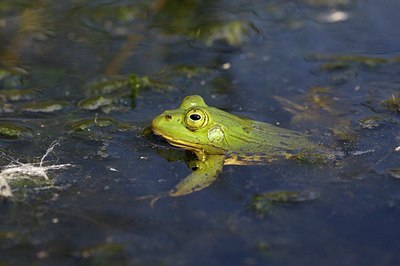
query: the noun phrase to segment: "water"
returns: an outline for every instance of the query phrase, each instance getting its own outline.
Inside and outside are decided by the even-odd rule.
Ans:
[[[9,265],[37,264],[150,265],[399,265],[400,182],[393,169],[399,169],[399,109],[399,18],[397,14],[400,4],[394,1],[198,1],[75,1],[54,3],[47,1],[3,1],[0,5],[0,75],[1,125],[20,126],[14,135],[0,133],[1,166],[9,164],[12,157],[22,163],[38,164],[52,142],[57,139],[60,143],[47,158],[46,165],[70,163],[75,166],[48,172],[50,182],[24,180],[10,185],[15,197],[0,203],[0,264]],[[176,108],[185,95],[201,94],[210,105],[241,115],[305,132],[328,147],[341,150],[346,156],[335,163],[321,165],[282,161],[264,166],[226,166],[217,181],[208,188],[185,197],[159,200],[152,209],[147,202],[135,198],[169,190],[190,172],[183,161],[164,159],[169,150],[155,148],[140,132],[162,110]],[[251,206],[256,194],[276,192],[312,192],[317,198],[269,203],[260,213]],[[17,90],[16,96],[10,96],[10,89]],[[178,157],[185,154],[176,150]]]

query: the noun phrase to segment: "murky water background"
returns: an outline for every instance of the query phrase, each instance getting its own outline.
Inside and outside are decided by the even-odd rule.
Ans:
[[[10,182],[13,198],[0,202],[0,265],[46,264],[127,265],[398,265],[400,258],[399,231],[400,207],[399,152],[394,149],[400,146],[399,106],[400,40],[399,1],[304,0],[300,1],[67,1],[21,1],[0,2],[0,101],[1,105],[0,142],[2,170],[11,163],[30,163],[36,167],[53,141],[60,141],[42,165],[73,164],[68,168],[48,171],[49,182],[40,177]],[[137,197],[169,190],[190,172],[184,162],[171,160],[163,151],[155,148],[140,133],[160,111],[177,107],[183,97],[192,94],[201,94],[210,105],[238,114],[305,132],[328,147],[343,151],[347,156],[333,164],[312,164],[284,161],[265,166],[227,166],[217,181],[209,188],[185,197],[160,200],[152,209],[147,201],[137,201]],[[256,205],[254,196],[267,192],[270,197]],[[289,195],[289,199],[275,198],[277,191]]]

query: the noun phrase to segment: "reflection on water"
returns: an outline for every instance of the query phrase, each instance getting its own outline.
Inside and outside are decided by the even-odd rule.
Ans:
[[[254,265],[311,265],[395,265],[399,260],[398,249],[400,208],[399,157],[399,84],[399,3],[390,0],[382,4],[376,1],[319,0],[289,1],[204,1],[143,0],[133,2],[74,1],[70,3],[45,1],[4,1],[0,3],[0,151],[1,172],[12,164],[48,167],[67,164],[75,166],[46,172],[49,182],[33,178],[23,178],[9,183],[13,196],[0,202],[0,265],[38,263],[91,264]],[[190,196],[160,200],[152,209],[146,201],[134,200],[140,196],[167,191],[191,172],[185,164],[186,153],[172,149],[173,156],[164,156],[172,148],[163,142],[156,146],[143,135],[143,130],[158,113],[175,107],[185,95],[201,94],[209,104],[229,112],[304,132],[322,145],[343,152],[344,156],[334,164],[317,165],[290,161],[280,161],[264,166],[227,166],[213,185]],[[55,139],[61,142],[48,155],[45,163],[40,165],[41,158]],[[16,170],[12,176],[33,176]]]

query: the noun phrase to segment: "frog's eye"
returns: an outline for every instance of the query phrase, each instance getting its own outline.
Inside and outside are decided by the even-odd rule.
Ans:
[[[185,116],[185,123],[187,128],[193,131],[198,129],[204,126],[208,123],[208,117],[205,111],[201,109],[197,108],[195,108],[188,111]]]

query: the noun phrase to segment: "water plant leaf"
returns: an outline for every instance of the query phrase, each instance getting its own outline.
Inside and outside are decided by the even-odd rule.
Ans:
[[[5,139],[22,139],[29,138],[33,136],[33,129],[25,125],[13,122],[7,121],[2,121],[4,122],[0,122],[0,138]]]
[[[275,191],[273,192],[268,192],[256,195],[252,199],[250,205],[252,210],[258,214],[262,216],[270,212],[275,204],[289,204],[305,202],[311,201],[315,200],[319,198],[319,193],[315,191]]]

